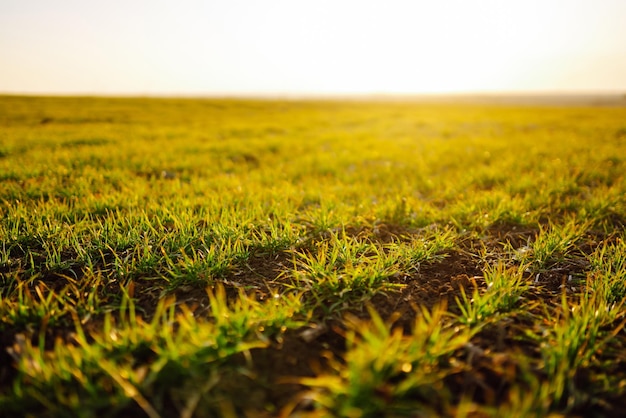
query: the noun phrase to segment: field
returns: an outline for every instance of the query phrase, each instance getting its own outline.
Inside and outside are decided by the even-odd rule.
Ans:
[[[626,400],[626,106],[551,105],[380,101],[80,98],[0,97],[0,416],[287,417],[433,417],[625,416]]]

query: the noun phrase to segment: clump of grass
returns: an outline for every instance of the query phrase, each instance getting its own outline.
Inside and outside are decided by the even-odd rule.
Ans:
[[[39,326],[44,329],[48,327],[63,326],[71,322],[71,315],[76,314],[86,320],[91,316],[102,312],[106,297],[101,294],[101,277],[92,275],[87,275],[80,280],[76,280],[70,277],[63,277],[64,284],[56,289],[47,284],[46,281],[36,275],[26,279],[21,279],[19,275],[3,277],[0,295],[0,329],[6,330],[15,328],[22,329]]]
[[[589,225],[584,222],[578,222],[574,218],[561,225],[556,225],[552,224],[547,227],[540,225],[538,234],[534,241],[527,246],[521,248],[516,251],[516,259],[523,264],[528,264],[530,269],[540,272],[548,270],[555,265],[564,261],[571,256],[571,251],[575,249],[577,244],[584,236],[588,229]]]
[[[170,287],[174,289],[182,285],[188,285],[205,286],[224,276],[235,263],[247,259],[248,253],[241,241],[227,241],[219,243],[207,244],[201,238],[199,245],[192,249],[193,253],[188,255],[184,248],[177,254],[168,254],[162,250],[166,263],[165,271],[163,275],[169,283]]]
[[[445,307],[438,306],[431,311],[422,308],[411,329],[411,335],[405,335],[400,327],[393,327],[393,321],[385,323],[375,311],[370,310],[371,320],[367,322],[349,317],[346,337],[347,351],[343,360],[331,360],[332,373],[324,374],[311,378],[303,378],[298,382],[314,389],[302,396],[311,400],[325,415],[354,417],[359,416],[379,416],[414,415],[446,413],[439,408],[449,402],[451,394],[447,393],[442,380],[455,369],[448,361],[453,353],[468,343],[471,333],[467,327],[455,328],[448,323]]]
[[[377,245],[371,242],[363,241],[343,235],[332,233],[329,239],[317,243],[313,250],[301,250],[294,253],[295,266],[293,273],[295,281],[294,288],[305,291],[304,296],[312,301],[312,306],[322,309],[328,314],[338,310],[346,304],[362,302],[377,291],[398,287],[386,282],[388,278],[398,273],[393,257],[385,252]]]
[[[585,380],[581,378],[582,374],[598,361],[597,357],[610,340],[621,331],[626,323],[623,309],[614,305],[610,306],[603,297],[588,293],[582,296],[578,303],[573,304],[568,301],[565,293],[562,293],[561,305],[552,311],[545,309],[543,324],[539,325],[541,332],[536,334],[528,332],[528,336],[539,344],[542,359],[540,366],[549,383],[548,388],[553,407],[561,407],[570,411],[582,405],[592,403],[594,393],[585,386]]]
[[[592,267],[592,272],[587,279],[587,286],[594,291],[597,296],[604,299],[609,306],[613,304],[622,304],[626,299],[626,245],[623,238],[618,238],[615,243],[602,245],[589,257]]]
[[[508,268],[504,263],[500,262],[493,266],[489,266],[483,273],[484,280],[487,287],[484,291],[480,289],[474,280],[471,296],[467,294],[465,289],[461,287],[461,297],[456,297],[457,305],[461,312],[458,320],[464,324],[474,327],[480,327],[497,320],[502,316],[518,308],[523,294],[528,288],[528,284],[523,275],[524,268]]]
[[[451,228],[441,230],[436,229],[424,235],[412,235],[407,243],[395,243],[389,246],[390,250],[402,266],[407,271],[418,271],[421,263],[426,263],[444,259],[446,256],[445,252],[454,246],[457,235]]]
[[[46,411],[49,415],[61,415],[68,411],[77,410],[89,415],[127,407],[133,401],[150,417],[158,417],[164,401],[174,396],[173,389],[180,387],[186,388],[185,400],[195,399],[193,407],[202,399],[206,407],[216,408],[218,396],[209,393],[220,382],[219,366],[236,354],[268,345],[270,340],[289,328],[300,325],[293,316],[301,309],[297,297],[284,296],[282,304],[273,300],[264,304],[241,295],[233,305],[227,302],[224,288],[220,286],[209,292],[211,314],[208,320],[198,318],[189,306],[176,304],[173,298],[161,299],[150,322],[137,314],[132,297],[133,285],[124,290],[119,313],[115,319],[110,312],[105,315],[100,328],[85,330],[75,314],[72,343],[57,338],[51,351],[45,350],[42,339],[36,347],[22,334],[10,351],[21,377],[15,382],[14,397],[0,399],[8,410]]]

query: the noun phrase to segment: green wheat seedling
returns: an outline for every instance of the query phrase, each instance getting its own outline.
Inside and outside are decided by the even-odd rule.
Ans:
[[[467,344],[471,336],[469,328],[448,326],[445,307],[438,306],[432,310],[422,309],[412,327],[412,335],[405,335],[402,329],[382,320],[375,311],[370,310],[371,321],[366,322],[353,318],[349,318],[346,338],[347,352],[343,361],[332,360],[333,373],[302,379],[299,382],[315,389],[307,394],[325,414],[333,416],[390,416],[432,414],[438,412],[438,405],[445,404],[449,396],[442,384],[444,378],[455,369],[449,362],[452,353]]]
[[[411,239],[406,243],[401,242],[392,244],[388,246],[389,249],[406,271],[418,271],[421,263],[445,259],[446,256],[445,251],[453,248],[457,235],[452,229],[445,229],[441,231],[437,230],[423,236],[411,236]]]
[[[575,220],[570,220],[562,225],[551,225],[548,227],[539,226],[539,232],[536,238],[529,246],[521,248],[517,252],[517,258],[520,262],[529,264],[531,269],[535,271],[544,271],[557,264],[564,261],[571,256],[571,251],[575,248],[577,243],[583,238],[589,227],[588,223],[584,222],[580,223]]]
[[[552,311],[546,308],[544,312],[545,320],[539,325],[540,333],[527,332],[528,336],[539,344],[542,360],[541,366],[550,383],[549,388],[553,406],[563,405],[570,410],[582,404],[590,402],[592,393],[584,386],[579,386],[580,375],[598,361],[597,356],[601,354],[602,350],[623,328],[626,323],[624,319],[624,311],[621,306],[609,305],[604,297],[593,293],[582,295],[580,301],[573,304],[568,301],[564,291],[561,300],[561,305]]]
[[[381,290],[398,288],[385,280],[398,273],[394,256],[386,253],[378,245],[353,238],[332,234],[329,240],[322,241],[311,251],[306,250],[294,252],[295,268],[293,273],[299,286],[304,286],[305,296],[314,302],[314,304],[330,313],[347,303],[365,300],[369,296]]]
[[[530,372],[524,374],[525,384],[516,386],[512,390],[509,396],[508,402],[504,403],[497,408],[486,411],[489,416],[493,416],[511,418],[517,418],[551,416],[559,417],[563,415],[556,413],[551,414],[550,411],[554,409],[553,404],[553,390],[551,382],[542,381]],[[533,370],[530,365],[524,363],[523,370]]]
[[[608,305],[623,303],[626,298],[626,245],[623,238],[618,238],[617,242],[613,244],[605,244],[600,247],[589,257],[594,273],[588,277],[588,286],[593,290],[597,297],[604,299]]]
[[[70,313],[74,312],[74,302],[68,288],[62,289],[58,292],[51,289],[42,281],[35,276],[25,280],[14,278],[3,283],[3,288],[0,294],[0,317],[2,321],[1,326],[29,326],[44,323],[48,325],[55,325],[63,318],[67,321]]]
[[[496,320],[519,307],[520,301],[529,285],[523,275],[524,267],[508,268],[501,262],[484,270],[483,275],[487,287],[483,292],[474,282],[474,288],[469,296],[465,289],[461,288],[461,297],[456,297],[456,302],[461,312],[458,320],[462,323],[474,327],[479,327]]]
[[[208,245],[202,240],[201,240],[198,246],[192,249],[193,253],[189,254],[183,249],[175,256],[175,260],[162,250],[167,264],[165,276],[173,289],[183,284],[194,284],[205,285],[217,278],[224,276],[236,262],[247,258],[248,254],[241,241],[237,241],[233,242],[229,241]]]
[[[184,305],[175,304],[174,298],[162,299],[157,306],[152,320],[146,322],[137,312],[132,298],[133,290],[132,286],[125,290],[117,320],[109,313],[104,316],[101,329],[86,331],[74,314],[75,332],[72,345],[57,339],[51,352],[30,344],[30,340],[23,337],[11,352],[23,377],[16,384],[16,397],[7,407],[18,408],[20,404],[34,403],[50,414],[61,414],[65,411],[79,409],[85,414],[97,414],[106,406],[120,409],[133,400],[151,417],[159,416],[155,408],[169,392],[173,384],[187,386],[190,395],[216,377],[216,367],[238,353],[267,346],[269,339],[278,336],[288,328],[299,325],[293,318],[300,308],[297,298],[285,296],[283,304],[277,304],[275,300],[262,304],[242,296],[235,305],[228,305],[223,287],[208,292],[212,316],[207,320],[197,319],[192,310]],[[211,404],[217,402],[204,392],[205,401]]]

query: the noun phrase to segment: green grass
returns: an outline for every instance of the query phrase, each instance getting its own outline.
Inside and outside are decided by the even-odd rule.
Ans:
[[[626,245],[626,107],[530,106],[397,102],[3,97],[0,105],[0,411],[13,416],[395,416],[617,416],[626,413],[626,356]]]

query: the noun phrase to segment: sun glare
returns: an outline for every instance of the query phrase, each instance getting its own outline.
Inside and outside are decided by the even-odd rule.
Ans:
[[[153,3],[143,0],[128,3],[120,1],[86,3],[72,0],[53,5],[42,0],[25,2],[9,0],[0,5],[0,52],[4,59],[0,72],[0,91],[200,94],[243,93],[393,93],[548,90],[626,90],[626,2],[611,0],[569,2],[564,0],[544,1],[447,0],[438,2],[391,0],[387,2],[346,0],[336,1],[239,0],[204,2],[194,1]]]

